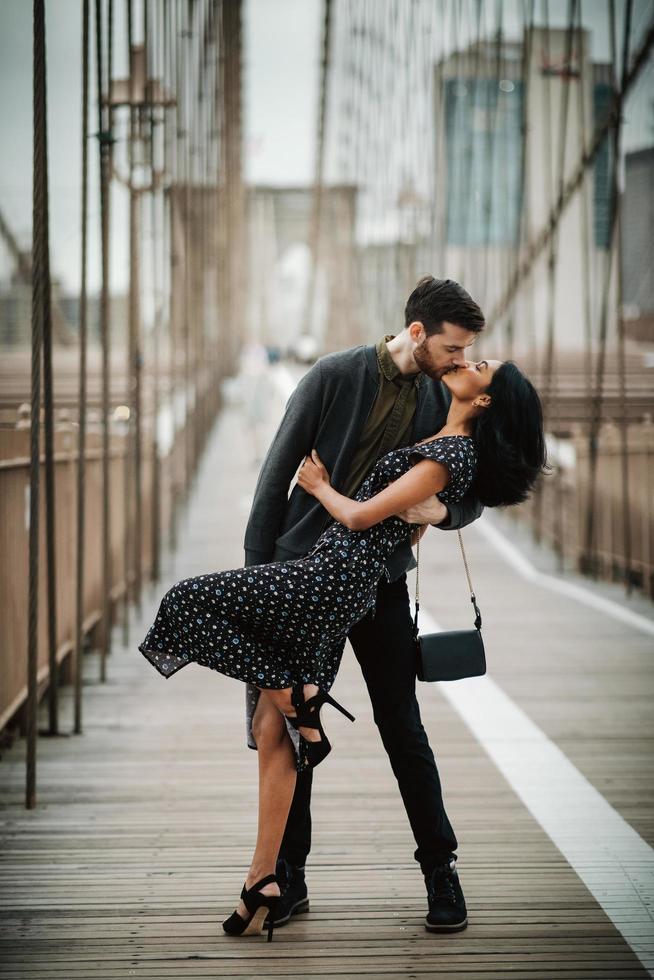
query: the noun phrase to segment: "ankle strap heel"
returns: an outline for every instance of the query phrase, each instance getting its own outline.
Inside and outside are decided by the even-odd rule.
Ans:
[[[323,703],[330,703],[353,722],[356,718],[326,692],[321,690],[307,700],[305,698],[303,685],[294,685],[291,695],[292,703],[296,710],[296,716],[286,716],[293,727],[297,730],[301,728],[309,728],[317,730],[320,735],[320,741],[311,741],[304,739],[307,758],[312,767],[318,765],[329,753],[332,747],[320,720],[320,709]]]
[[[272,940],[275,919],[280,896],[264,895],[258,890],[268,884],[277,883],[278,879],[275,874],[270,874],[261,879],[247,890],[244,884],[240,897],[250,914],[248,919],[243,919],[236,911],[222,923],[224,931],[230,935],[235,936],[258,934],[263,932],[264,924],[267,918],[268,943]]]

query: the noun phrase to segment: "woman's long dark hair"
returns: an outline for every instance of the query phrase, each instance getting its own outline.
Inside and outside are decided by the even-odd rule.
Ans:
[[[491,396],[491,403],[476,420],[475,439],[478,456],[478,464],[473,488],[484,506],[509,506],[526,500],[540,473],[548,470],[541,400],[535,388],[513,361],[505,361],[495,372],[486,393]]]

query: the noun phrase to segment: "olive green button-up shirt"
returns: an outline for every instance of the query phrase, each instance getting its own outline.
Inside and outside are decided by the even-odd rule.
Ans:
[[[388,350],[387,343],[395,335],[385,335],[376,345],[380,379],[379,391],[363,429],[360,440],[352,461],[349,474],[343,493],[352,498],[378,459],[392,449],[408,445],[411,435],[412,425],[417,403],[417,390],[424,378],[422,372],[410,375],[403,375],[396,366]]]

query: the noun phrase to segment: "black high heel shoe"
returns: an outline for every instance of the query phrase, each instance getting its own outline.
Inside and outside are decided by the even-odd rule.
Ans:
[[[246,920],[241,917],[236,910],[221,924],[226,933],[233,936],[262,934],[266,919],[267,919],[268,943],[272,940],[274,924],[278,904],[281,896],[265,895],[260,893],[259,889],[270,883],[277,882],[276,874],[270,874],[257,882],[248,890],[244,885],[240,896],[251,916]]]
[[[292,690],[291,697],[292,703],[296,710],[296,716],[286,716],[293,727],[298,731],[301,727],[316,729],[321,735],[320,741],[310,741],[305,739],[308,761],[313,768],[325,759],[331,750],[332,746],[323,728],[320,718],[320,708],[325,703],[330,704],[336,708],[350,720],[355,722],[355,717],[326,692],[320,690],[306,701],[304,694],[304,685],[295,685]]]

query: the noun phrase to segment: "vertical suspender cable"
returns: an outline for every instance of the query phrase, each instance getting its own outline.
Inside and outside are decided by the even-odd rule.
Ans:
[[[617,187],[618,203],[615,227],[616,271],[616,287],[617,345],[618,364],[621,474],[623,547],[625,588],[628,595],[631,594],[632,586],[631,561],[631,515],[629,503],[629,460],[627,406],[624,317],[622,312],[623,296],[621,214],[622,195]],[[633,0],[626,0],[622,60],[621,87],[624,86],[628,63],[633,4]],[[617,126],[614,132],[614,154],[616,158],[616,167],[620,148],[621,129]]]
[[[133,8],[131,0],[127,0],[127,31],[129,74],[129,128],[128,147],[129,169],[129,256],[130,264],[128,332],[128,377],[130,414],[128,432],[127,455],[130,461],[130,498],[127,525],[131,523],[130,550],[132,569],[132,580],[130,593],[139,610],[141,601],[142,557],[142,496],[141,463],[141,358],[140,289],[140,191],[135,185],[135,146],[138,135],[137,129],[136,84],[136,61],[134,54]]]
[[[476,205],[476,194],[478,189],[475,185],[475,169],[477,148],[473,143],[475,123],[474,118],[478,108],[479,94],[483,89],[482,72],[485,81],[485,64],[482,60],[482,52],[485,48],[482,39],[482,0],[476,0],[474,55],[470,52],[471,44],[467,46],[465,52],[461,51],[463,35],[459,34],[455,57],[457,62],[457,92],[468,88],[465,82],[471,82],[472,92],[465,92],[463,111],[457,111],[455,117],[457,126],[463,129],[467,147],[464,163],[464,176],[456,175],[457,183],[464,197],[463,240],[469,246],[471,242],[470,216]],[[469,283],[469,288],[476,292],[478,286],[475,261],[471,270],[466,269],[469,259],[471,248],[463,248],[461,252],[457,277],[459,281]],[[460,31],[464,20],[461,2],[458,6],[458,27]],[[448,173],[448,186],[451,190],[452,174]],[[459,71],[463,73],[462,80]]]
[[[134,347],[133,335],[134,329],[133,290],[134,286],[133,251],[134,202],[133,183],[133,158],[134,120],[132,104],[134,100],[134,67],[132,53],[132,12],[130,0],[127,0],[126,11],[127,35],[128,93],[128,138],[127,142],[129,207],[129,273],[127,335],[125,372],[126,386],[125,398],[129,411],[124,438],[122,482],[123,502],[123,526],[122,531],[123,565],[122,626],[123,646],[129,645],[130,604],[133,593],[134,571],[135,567],[133,545],[134,523],[132,519],[134,504],[133,458],[134,404],[133,379]]]
[[[360,209],[359,190],[357,184],[357,176],[353,168],[352,159],[353,124],[352,120],[354,105],[353,99],[354,87],[354,57],[349,40],[350,21],[352,16],[351,9],[340,6],[336,20],[342,53],[341,86],[341,110],[338,114],[339,142],[338,157],[339,155],[338,171],[341,183],[353,185],[357,196],[356,207],[357,214]],[[359,280],[359,265],[353,262],[351,272],[353,287],[351,299],[354,308],[359,309],[359,305],[356,300]],[[363,318],[362,312],[358,312],[359,323]]]
[[[585,389],[587,405],[591,403],[593,388],[592,358],[593,354],[592,331],[591,276],[590,208],[589,203],[590,185],[589,172],[587,170],[580,187],[582,282],[584,327],[584,359]],[[593,83],[592,76],[593,69],[592,64],[585,63],[580,60],[580,80],[578,88],[578,113],[582,147],[587,144],[587,124],[584,85],[584,70],[588,64],[591,87]],[[577,29],[581,51],[581,35],[583,23],[582,0],[579,0],[578,8]]]
[[[210,0],[204,0],[203,59],[202,143],[203,205],[202,215],[203,229],[203,289],[202,298],[203,320],[203,369],[206,377],[207,401],[205,440],[208,436],[213,420],[217,394],[213,377],[213,351],[212,330],[213,322],[211,301],[212,293],[211,285],[213,272],[211,238],[212,211],[215,200],[212,190],[212,170],[211,166],[213,130],[213,37],[213,10]]]
[[[187,26],[187,44],[185,49],[186,103],[187,114],[185,147],[187,167],[185,223],[185,266],[187,273],[185,288],[188,347],[187,382],[190,399],[189,428],[188,489],[192,488],[194,482],[198,452],[198,436],[197,425],[200,390],[198,381],[197,344],[197,322],[195,314],[195,292],[193,285],[196,267],[196,227],[194,203],[196,199],[195,164],[195,99],[197,92],[195,84],[194,55],[196,36],[194,25],[195,0],[187,0],[186,8]]]
[[[558,228],[550,239],[547,263],[547,342],[545,356],[543,398],[543,410],[546,426],[557,431],[556,421],[559,405],[556,354],[556,299],[558,264],[557,260],[559,237]],[[559,124],[556,187],[551,182],[548,191],[560,199],[565,183],[565,165],[567,142],[570,84],[565,74],[569,67],[572,57],[574,27],[576,20],[576,0],[568,0],[568,13],[563,72],[561,76],[561,91],[558,120]],[[541,478],[539,491],[535,499],[535,531],[537,540],[541,540],[543,529],[544,486]],[[554,527],[560,529],[561,505],[561,464],[558,460],[555,472]],[[554,544],[560,570],[562,566],[562,533],[554,534]]]
[[[157,154],[156,139],[156,125],[154,107],[154,92],[150,89],[148,100],[150,105],[149,118],[150,173],[151,179],[151,245],[153,316],[151,435],[151,485],[150,582],[158,582],[160,575],[160,501],[161,497],[158,434],[160,391],[160,350],[162,319],[162,303],[159,276],[159,255],[157,235],[158,228],[157,215],[160,192],[156,167]],[[162,94],[165,83],[159,62],[160,40],[158,35],[162,27],[158,14],[158,3],[154,3],[150,14],[151,0],[144,0],[144,37],[147,55],[146,74],[148,78],[159,78]]]
[[[563,480],[563,469],[559,458],[556,466],[554,477],[553,537],[559,571],[563,571],[565,566],[565,547],[566,543],[565,524],[565,506]],[[561,114],[561,125],[559,151],[558,196],[562,194],[565,181],[565,168],[567,141],[568,120],[570,108],[570,86],[574,77],[570,69],[570,81],[563,80],[563,108]],[[577,16],[577,7],[579,0],[569,0],[565,55],[566,67],[571,66],[573,53]],[[558,363],[557,365],[554,348],[552,352],[554,383],[556,394],[552,407],[553,428],[558,439],[561,435],[560,416],[561,401],[560,397]],[[577,38],[577,42],[580,60],[581,58],[581,39]],[[555,321],[551,332],[555,333]],[[554,235],[553,242],[560,236]]]
[[[177,121],[179,109],[179,96],[175,68],[174,45],[174,13],[173,0],[164,0],[163,15],[164,19],[163,32],[164,76],[174,97],[174,104],[164,114],[164,170],[170,176],[163,202],[164,255],[166,283],[167,333],[167,379],[166,394],[168,402],[169,424],[171,429],[169,455],[167,468],[169,507],[168,512],[168,546],[173,552],[176,547],[176,529],[175,516],[177,508],[177,402],[176,360],[177,340],[177,307],[173,293],[175,278],[173,269],[176,253],[172,223],[174,211],[172,202],[176,199],[178,170],[177,161]]]
[[[211,28],[213,55],[210,125],[212,135],[210,156],[212,187],[210,238],[211,252],[209,259],[211,266],[211,361],[214,386],[218,388],[220,381],[219,332],[222,327],[219,318],[219,261],[218,222],[220,218],[220,131],[219,108],[219,31],[220,19],[216,0],[210,0],[211,8]]]
[[[100,326],[102,361],[102,519],[102,642],[100,652],[100,681],[106,681],[106,657],[110,650],[112,608],[111,603],[112,579],[110,540],[111,529],[109,500],[110,488],[109,456],[110,452],[109,403],[110,366],[109,321],[109,161],[111,134],[108,128],[109,110],[103,106],[102,0],[96,0],[95,6],[97,97],[100,180],[101,244],[101,275]]]
[[[541,380],[542,390],[541,394],[544,420],[547,426],[551,394],[549,388],[551,381],[551,362],[553,347],[554,304],[551,292],[555,287],[555,260],[556,252],[554,239],[550,239],[547,258],[548,300],[546,331],[546,348]],[[552,98],[551,91],[553,75],[549,73],[545,76],[543,92],[544,110],[546,121],[545,158],[544,165],[545,196],[549,206],[553,203],[554,189],[551,148],[552,142]],[[536,540],[540,542],[542,531],[542,513],[545,488],[542,476],[536,483],[532,507],[532,531]],[[543,57],[549,66],[551,59],[549,5],[548,0],[542,0],[544,31]]]
[[[331,0],[323,0],[323,20],[321,50],[321,59],[315,168],[309,236],[309,242],[311,254],[311,262],[304,309],[303,330],[304,334],[311,334],[312,320],[320,246],[324,189],[325,133],[329,77],[331,37],[331,22],[332,4]]]
[[[182,33],[184,40],[182,51],[184,98],[183,102],[184,108],[183,138],[184,182],[183,234],[184,246],[184,336],[185,340],[184,373],[184,380],[186,411],[185,418],[185,504],[188,500],[193,481],[195,453],[195,407],[197,390],[194,384],[193,339],[195,325],[191,314],[192,302],[191,278],[192,272],[192,237],[191,233],[192,215],[192,156],[191,152],[192,140],[192,22],[193,0],[184,0],[182,7]],[[193,386],[193,397],[190,395]]]
[[[74,733],[82,733],[82,660],[84,592],[85,520],[85,474],[87,389],[86,384],[87,362],[87,272],[88,150],[89,56],[89,0],[82,0],[82,100],[81,233],[80,301],[79,324],[79,391],[77,493],[76,578],[75,662],[74,667]]]
[[[222,7],[224,42],[225,157],[226,170],[225,179],[228,254],[227,259],[227,315],[229,319],[226,325],[227,341],[227,359],[226,370],[229,374],[234,368],[236,357],[236,342],[237,332],[233,327],[238,322],[240,313],[241,287],[243,280],[243,197],[241,152],[242,130],[241,109],[242,19],[242,0],[224,0]]]
[[[425,91],[427,95],[427,108],[426,131],[430,144],[431,159],[427,184],[429,207],[427,250],[427,268],[438,269],[438,255],[441,239],[438,227],[438,221],[440,205],[437,196],[441,178],[440,172],[441,152],[441,136],[438,131],[436,121],[440,114],[440,108],[436,102],[436,66],[441,59],[444,45],[437,27],[445,24],[445,15],[442,3],[438,5],[432,4],[429,8],[427,59],[425,66]],[[443,36],[447,36],[447,28],[443,28]]]
[[[225,64],[224,35],[224,24],[222,8],[222,0],[213,0],[215,9],[215,34],[216,56],[215,96],[216,146],[216,219],[215,232],[216,254],[215,258],[216,272],[217,333],[216,338],[218,377],[222,375],[226,361],[225,354],[227,330],[226,299],[226,215],[225,111],[224,88]]]
[[[202,268],[200,306],[200,361],[204,379],[204,394],[202,422],[202,445],[204,450],[213,418],[213,410],[215,402],[211,372],[210,348],[208,327],[210,315],[207,272],[209,268],[208,256],[210,207],[208,162],[211,136],[208,123],[211,94],[210,80],[210,57],[211,17],[207,0],[203,0],[202,8],[201,75],[199,126],[200,148],[200,177],[202,185],[202,209],[200,214],[202,251]]]
[[[174,0],[175,17],[174,48],[176,67],[178,98],[177,133],[177,161],[178,167],[173,212],[179,232],[175,239],[180,241],[183,252],[181,256],[177,253],[177,263],[184,266],[181,302],[177,302],[177,308],[181,310],[180,322],[182,335],[182,354],[183,358],[182,377],[183,427],[183,470],[182,501],[187,497],[190,484],[189,370],[188,307],[188,266],[188,247],[187,234],[188,212],[188,170],[185,138],[188,129],[186,59],[186,33],[181,5],[186,5],[187,0]],[[179,273],[175,279],[179,290]]]
[[[216,267],[215,289],[216,317],[216,365],[217,377],[221,376],[224,361],[225,329],[225,250],[224,246],[225,228],[224,215],[225,211],[224,116],[223,80],[224,76],[224,38],[222,8],[222,0],[212,0],[214,7],[214,24],[216,55],[216,70],[214,79],[215,99],[215,119],[216,141],[215,147],[216,193],[215,211],[216,217],[214,240],[216,250],[214,260]]]
[[[558,270],[557,255],[559,236],[558,226],[550,238],[547,258],[548,300],[545,361],[543,371],[543,410],[546,426],[557,430],[556,419],[558,413],[559,401],[554,395],[557,380],[556,363],[556,315],[555,302]],[[564,62],[564,68],[561,77],[561,94],[558,120],[559,126],[556,183],[554,188],[552,180],[548,180],[548,192],[554,194],[554,199],[560,199],[565,185],[565,173],[569,104],[569,82],[564,74],[571,64],[574,31],[576,20],[576,0],[569,0]],[[561,468],[558,461],[555,474],[554,529],[554,544],[560,568],[562,563],[561,509],[562,505]],[[534,529],[536,540],[541,541],[543,530],[544,486],[541,479],[534,501]],[[551,117],[548,97],[548,124]],[[549,91],[549,77],[546,91]]]
[[[192,478],[195,483],[200,448],[202,405],[203,400],[202,369],[200,358],[200,323],[198,305],[199,266],[201,259],[201,221],[200,214],[202,190],[199,169],[198,113],[200,65],[200,6],[197,2],[189,6],[189,16],[191,27],[189,149],[191,180],[189,190],[190,209],[189,240],[190,247],[189,256],[191,272],[189,283],[189,311],[192,349],[191,366],[191,378],[194,391],[193,408],[193,441]]]
[[[195,79],[192,153],[194,177],[192,194],[193,234],[193,269],[192,316],[194,328],[194,380],[197,390],[195,415],[196,447],[194,462],[194,480],[197,472],[197,464],[203,443],[207,386],[203,356],[204,310],[202,298],[204,263],[204,202],[202,117],[203,97],[203,63],[204,33],[203,0],[199,0],[196,8],[194,80]]]
[[[178,375],[178,363],[182,340],[182,322],[180,310],[178,265],[181,261],[178,228],[178,210],[181,158],[180,144],[181,116],[181,98],[179,74],[179,50],[177,22],[177,0],[166,0],[168,6],[168,53],[171,85],[175,95],[175,104],[169,127],[169,145],[172,177],[167,200],[167,217],[166,222],[168,238],[169,258],[168,264],[170,321],[169,326],[169,350],[170,394],[174,420],[174,456],[171,471],[171,516],[169,528],[171,549],[175,550],[177,543],[177,516],[181,495],[182,467],[180,463],[180,450],[178,444],[182,440],[177,436],[180,399],[178,395],[179,380]]]
[[[530,89],[530,74],[533,48],[534,26],[534,0],[528,0],[526,15],[523,22],[523,38],[521,64],[521,79],[520,150],[521,158],[517,196],[519,209],[517,234],[518,238],[515,249],[515,261],[509,260],[510,269],[509,276],[518,265],[521,253],[529,235],[529,201],[527,177],[528,173],[529,133],[529,119],[528,104]],[[516,311],[514,301],[510,304],[506,330],[506,357],[513,358],[514,336]],[[526,285],[529,298],[533,300],[533,280],[527,280]],[[533,309],[528,316],[521,317],[525,322],[533,324]],[[533,332],[530,338],[532,345],[532,351],[536,348]]]
[[[205,212],[203,166],[203,142],[202,119],[203,97],[203,41],[204,35],[203,0],[200,0],[196,12],[197,21],[196,32],[196,89],[194,102],[193,149],[194,168],[193,211],[194,233],[194,280],[196,287],[193,293],[193,315],[195,334],[195,381],[199,394],[199,400],[196,412],[196,457],[194,461],[194,479],[197,469],[198,455],[203,446],[207,387],[204,358],[204,306],[202,302],[204,263],[204,226]]]
[[[608,239],[604,262],[598,348],[594,392],[591,403],[588,438],[588,498],[584,531],[583,570],[597,576],[598,568],[596,541],[597,477],[600,431],[603,411],[604,381],[608,327],[610,285],[612,277],[612,269],[616,243],[616,230],[619,202],[618,176],[621,117],[617,113],[611,120],[610,136],[611,140],[611,181],[609,193]],[[609,0],[609,21],[614,94],[624,90],[628,55],[628,39],[624,50],[621,86],[618,79],[615,25],[615,0]],[[625,17],[625,25],[630,25],[630,0],[628,2]]]
[[[141,608],[143,535],[142,522],[142,371],[143,359],[140,292],[141,288],[141,191],[134,186],[134,170],[135,140],[139,135],[137,128],[137,108],[130,104],[130,159],[132,164],[130,171],[130,283],[130,319],[132,323],[132,357],[133,455],[134,495],[134,580],[133,593],[138,612]],[[134,79],[130,81],[130,103],[135,101]],[[133,45],[133,35],[129,44]]]
[[[213,307],[216,267],[214,260],[213,231],[214,227],[216,198],[214,180],[215,90],[214,79],[216,60],[214,8],[212,0],[207,0],[207,18],[208,68],[206,85],[205,120],[206,143],[205,152],[205,172],[206,176],[205,197],[205,240],[206,244],[205,267],[205,297],[207,341],[207,362],[206,367],[211,395],[211,415],[210,424],[212,425],[219,406],[218,398],[220,393],[218,381],[215,375],[215,312]]]
[[[491,97],[488,88],[484,101],[487,114],[486,165],[490,171],[485,198],[483,202],[484,224],[482,246],[482,280],[479,289],[480,295],[485,298],[488,294],[489,260],[493,242],[491,232],[494,211],[492,197],[498,175],[496,161],[500,141],[498,131],[500,122],[501,96],[500,82],[502,77],[504,33],[502,0],[496,0],[495,9],[493,63],[493,72],[489,74],[493,84]],[[501,240],[496,250],[497,267],[493,278],[496,281],[500,279],[502,249],[506,246]],[[486,70],[483,79],[488,82]],[[488,118],[492,119],[492,124],[488,125]]]
[[[48,157],[47,144],[43,155],[44,183],[46,206],[42,219],[44,227],[45,245],[43,256],[47,292],[43,313],[43,384],[44,406],[46,526],[48,658],[49,672],[48,695],[49,735],[58,734],[58,677],[57,654],[57,626],[56,607],[57,601],[56,578],[55,497],[53,391],[51,298],[50,275],[48,185]],[[44,82],[44,115],[47,119],[47,99]],[[44,52],[44,71],[46,70]]]
[[[401,94],[400,109],[403,128],[400,134],[400,152],[395,198],[400,210],[399,246],[400,258],[400,277],[398,281],[400,295],[405,295],[413,289],[417,278],[417,204],[419,192],[418,169],[414,158],[421,151],[415,144],[416,125],[415,118],[414,74],[420,59],[420,46],[416,45],[412,51],[411,39],[422,34],[416,22],[418,13],[416,0],[410,0],[404,7],[402,58],[402,72],[403,84]],[[368,114],[370,138],[368,157],[372,164],[374,158],[374,120],[379,113],[379,107],[374,103],[375,95],[374,77],[371,64],[370,77],[371,102]],[[374,34],[371,29],[370,46],[371,53],[374,57]],[[374,176],[372,165],[369,172]]]
[[[28,624],[27,676],[28,686],[27,705],[26,809],[34,808],[36,804],[36,752],[38,699],[37,695],[38,627],[39,519],[41,354],[42,350],[43,324],[49,293],[47,253],[48,248],[46,216],[48,203],[46,162],[47,148],[45,37],[44,0],[33,0],[33,225],[32,233],[31,388],[30,466]]]

